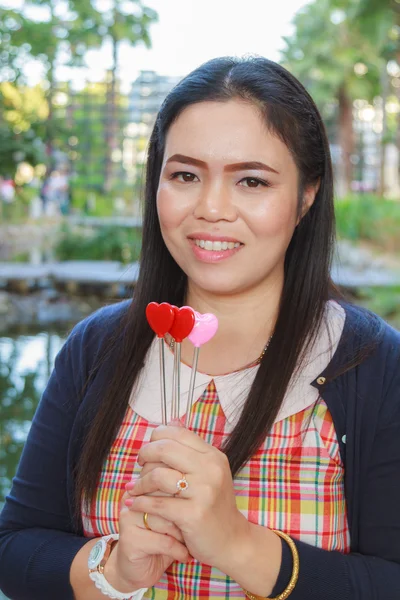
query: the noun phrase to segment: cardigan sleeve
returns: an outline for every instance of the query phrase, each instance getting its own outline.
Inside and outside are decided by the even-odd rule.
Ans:
[[[337,600],[400,600],[400,367],[399,360],[395,359],[386,373],[389,383],[379,410],[373,443],[370,456],[366,457],[367,469],[360,492],[360,508],[358,517],[359,541],[357,552],[345,555],[338,552],[323,550],[295,540],[300,560],[300,572],[298,582],[289,600]],[[273,591],[272,597],[282,592],[288,583],[292,572],[292,557],[288,546],[283,542],[282,564],[277,583]],[[399,336],[395,345],[400,347]]]
[[[70,436],[79,403],[80,384],[86,358],[82,349],[83,332],[88,320],[80,323],[73,331],[56,358],[55,366],[34,417],[13,484],[0,517],[0,589],[9,597],[14,599],[68,600],[74,598],[69,582],[70,567],[75,554],[89,540],[74,533],[70,512],[67,487],[68,451]]]

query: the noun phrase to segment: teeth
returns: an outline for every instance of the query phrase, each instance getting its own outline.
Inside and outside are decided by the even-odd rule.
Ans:
[[[196,245],[207,250],[212,251],[230,250],[239,247],[241,243],[225,242],[227,241],[222,242],[218,241],[213,242],[209,240],[199,240],[194,240]]]

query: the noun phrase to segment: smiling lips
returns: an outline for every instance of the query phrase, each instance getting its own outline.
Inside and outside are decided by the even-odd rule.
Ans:
[[[200,234],[195,234],[189,238],[194,253],[197,259],[203,262],[218,262],[228,258],[237,253],[243,245],[243,244],[232,238],[219,236],[215,236]]]
[[[239,242],[215,241],[200,239],[195,239],[194,242],[197,246],[206,250],[216,251],[227,250],[231,250],[241,245]]]

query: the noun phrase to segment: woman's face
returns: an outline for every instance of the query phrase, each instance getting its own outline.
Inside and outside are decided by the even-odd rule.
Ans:
[[[282,283],[285,254],[298,220],[298,170],[285,143],[268,131],[255,105],[236,100],[225,102],[203,102],[187,107],[170,128],[167,137],[157,196],[157,207],[162,234],[167,247],[174,259],[187,275],[191,285],[213,294],[232,295],[257,288],[267,290],[269,286]],[[314,190],[308,190],[305,195],[305,209],[310,206],[314,198]]]

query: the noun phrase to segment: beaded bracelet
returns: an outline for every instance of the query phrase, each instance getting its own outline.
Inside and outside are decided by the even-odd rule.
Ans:
[[[299,574],[299,556],[297,548],[293,540],[287,534],[282,532],[278,530],[271,530],[276,534],[284,540],[289,546],[292,553],[293,561],[293,568],[291,577],[288,585],[284,591],[280,594],[274,598],[265,598],[251,593],[245,590],[244,591],[247,597],[251,600],[286,600],[290,595],[293,591],[297,582]]]

